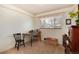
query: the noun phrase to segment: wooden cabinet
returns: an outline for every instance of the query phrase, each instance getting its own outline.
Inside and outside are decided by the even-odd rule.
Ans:
[[[71,33],[71,39],[72,45],[71,43],[72,50],[71,48],[73,54],[74,53],[79,53],[79,26],[72,26]]]

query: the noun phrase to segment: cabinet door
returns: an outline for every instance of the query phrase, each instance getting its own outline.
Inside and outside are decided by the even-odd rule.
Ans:
[[[79,28],[73,28],[72,31],[72,52],[77,53],[79,53]]]

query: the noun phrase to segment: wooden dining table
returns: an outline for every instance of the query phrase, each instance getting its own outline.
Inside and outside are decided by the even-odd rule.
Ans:
[[[38,34],[28,33],[22,33],[23,37],[24,40],[26,36],[29,36],[30,42],[32,47],[33,40],[34,40],[36,36],[37,41],[39,39],[41,42],[41,32],[36,33]]]

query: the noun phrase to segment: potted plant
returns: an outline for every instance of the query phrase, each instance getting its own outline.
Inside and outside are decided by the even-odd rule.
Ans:
[[[70,12],[69,15],[71,19],[75,18],[76,20],[75,19],[76,25],[79,25],[79,20],[78,16],[79,10],[75,12]]]

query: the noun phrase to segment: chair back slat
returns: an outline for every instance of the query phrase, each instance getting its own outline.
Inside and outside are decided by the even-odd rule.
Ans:
[[[21,33],[17,33],[12,35],[14,36],[15,40],[21,40]]]

